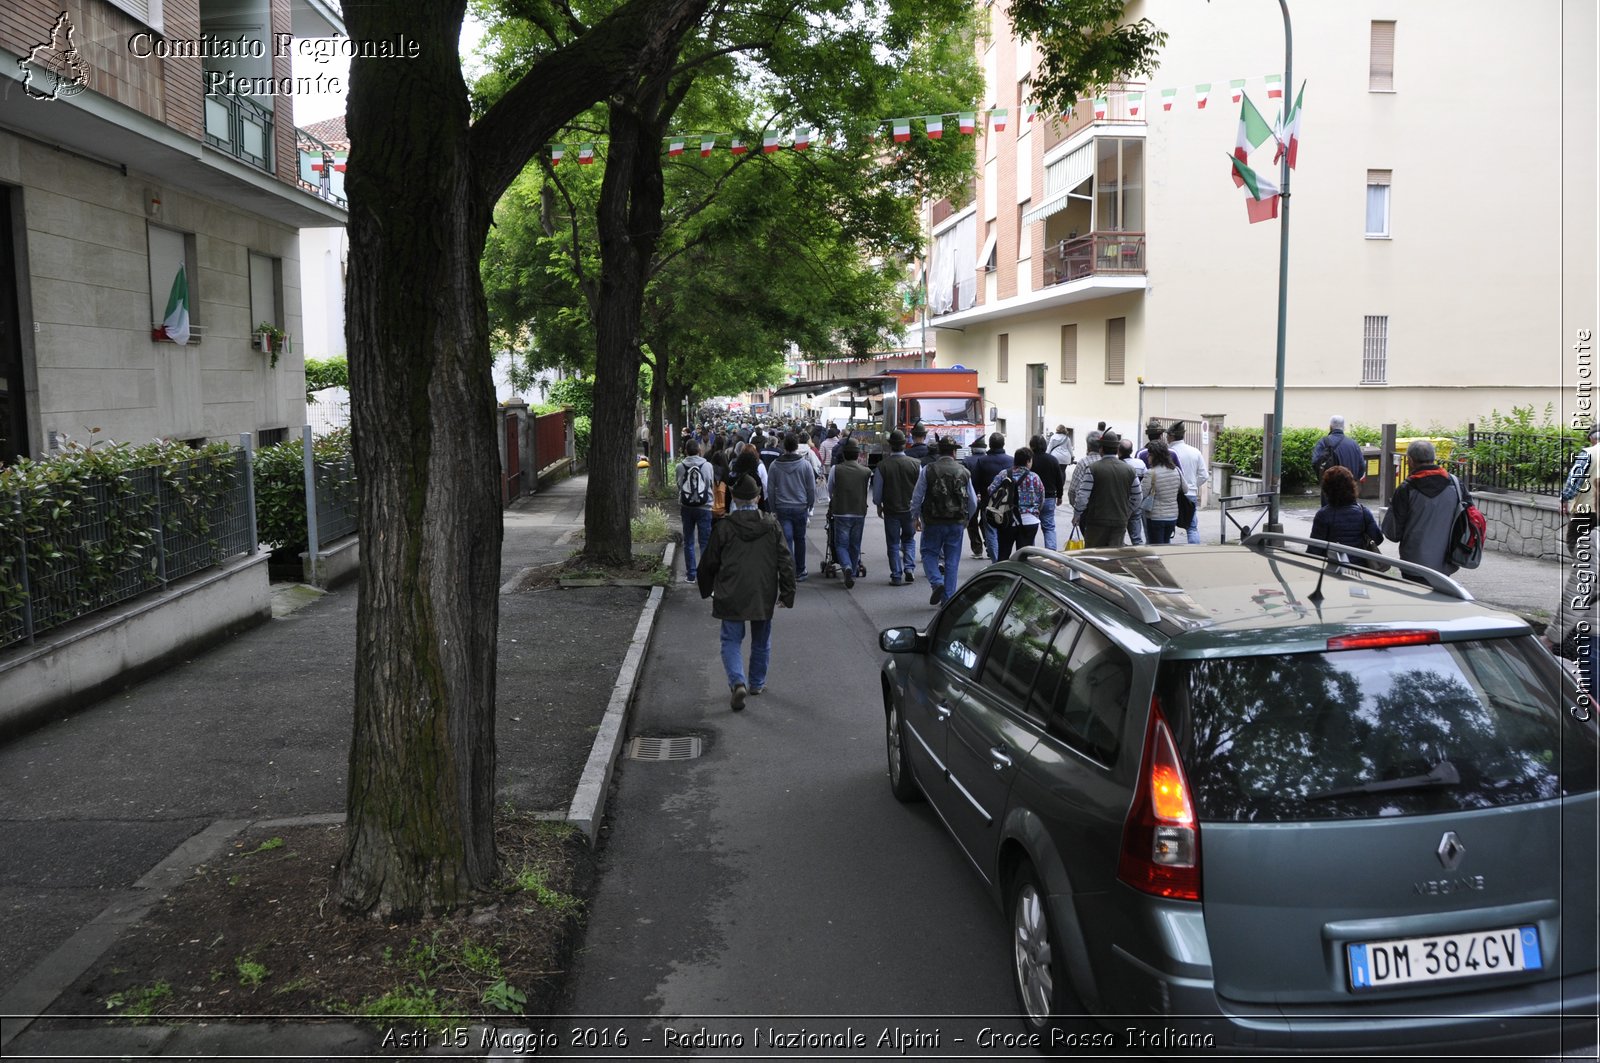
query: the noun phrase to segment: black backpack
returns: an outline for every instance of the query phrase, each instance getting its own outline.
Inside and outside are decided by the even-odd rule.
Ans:
[[[997,528],[1020,523],[1020,511],[1018,501],[1018,481],[1008,474],[998,475],[990,488],[985,513],[985,518],[991,526]]]

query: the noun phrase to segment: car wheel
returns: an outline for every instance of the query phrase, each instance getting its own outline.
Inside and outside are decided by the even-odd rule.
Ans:
[[[886,726],[885,731],[889,780],[892,793],[899,801],[908,803],[920,800],[923,795],[913,775],[909,760],[902,718],[897,705],[889,698],[885,713]]]
[[[1074,1009],[1074,998],[1066,979],[1065,956],[1051,920],[1045,894],[1031,865],[1023,863],[1012,877],[1008,909],[1011,915],[1013,981],[1023,1021],[1030,1032],[1043,1035],[1065,1028],[1066,1015]]]

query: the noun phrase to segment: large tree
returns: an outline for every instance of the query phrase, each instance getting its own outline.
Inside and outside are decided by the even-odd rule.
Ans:
[[[352,145],[348,185],[351,241],[347,323],[355,452],[362,485],[359,525],[362,544],[354,721],[348,797],[347,844],[338,872],[338,893],[348,909],[382,918],[408,918],[452,908],[492,881],[496,871],[493,823],[495,773],[494,710],[501,529],[486,307],[478,268],[492,209],[499,196],[550,136],[576,115],[676,56],[681,38],[700,18],[706,0],[627,0],[589,29],[578,24],[564,2],[522,4],[549,27],[546,43],[527,72],[473,123],[456,47],[467,0],[366,0],[346,6],[347,27],[357,45],[406,39],[418,43],[415,58],[354,58],[347,119]]]

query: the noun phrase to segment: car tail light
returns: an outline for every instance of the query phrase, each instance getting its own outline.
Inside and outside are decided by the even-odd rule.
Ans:
[[[1399,646],[1427,644],[1435,644],[1439,642],[1439,633],[1435,630],[1412,630],[1408,631],[1383,631],[1330,637],[1327,641],[1327,649],[1331,651],[1339,650],[1385,648]]]
[[[1122,882],[1152,895],[1192,900],[1200,900],[1199,831],[1193,801],[1171,731],[1160,710],[1159,702],[1153,700],[1135,796],[1124,829],[1118,876]]]

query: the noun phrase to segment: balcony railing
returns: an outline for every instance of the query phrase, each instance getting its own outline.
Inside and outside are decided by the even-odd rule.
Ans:
[[[1043,253],[1044,282],[1046,286],[1076,281],[1096,274],[1137,274],[1146,272],[1145,245],[1145,232],[1093,232],[1083,236],[1061,240]]]
[[[298,148],[301,156],[297,174],[297,184],[302,189],[342,208],[348,206],[345,198],[333,191],[332,186],[336,166],[342,169],[344,163],[336,158],[335,149],[306,130],[296,127],[296,135]]]
[[[205,121],[205,142],[241,160],[268,172],[272,172],[273,113],[248,97],[208,93],[204,97]]]

